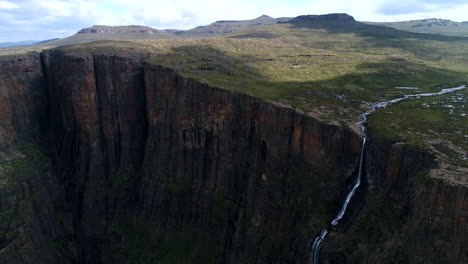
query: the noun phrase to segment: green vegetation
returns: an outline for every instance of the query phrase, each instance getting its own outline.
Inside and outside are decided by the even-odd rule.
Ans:
[[[188,230],[174,234],[170,240],[162,244],[158,243],[153,234],[152,228],[148,221],[138,216],[122,216],[115,219],[109,228],[110,237],[115,237],[119,239],[112,244],[117,247],[112,248],[114,255],[121,255],[127,259],[128,263],[149,264],[155,263],[164,264],[206,263],[209,264],[215,262],[220,250],[210,234],[193,229]]]
[[[177,195],[178,194],[189,192],[191,191],[192,187],[190,184],[180,183],[168,183],[167,186],[168,191],[173,194]]]
[[[41,153],[40,148],[39,150],[38,146],[30,144],[31,145],[26,145],[21,147],[19,150],[21,153],[28,157],[32,157]]]
[[[266,186],[269,192],[269,201],[274,207],[289,211],[293,214],[304,215],[310,216],[306,218],[311,220],[307,227],[310,229],[310,233],[317,233],[330,222],[336,212],[339,208],[339,205],[334,203],[331,197],[326,199],[330,187],[329,180],[324,177],[318,177],[310,173],[301,158],[297,157],[292,157],[287,165],[288,169],[287,176],[283,177],[276,171],[272,171],[266,170],[264,174],[266,179]],[[282,188],[288,191],[279,192]]]
[[[370,133],[376,136],[392,139],[396,141],[405,141],[416,146],[429,145],[436,152],[442,154],[442,157],[451,164],[459,166],[468,167],[468,110],[466,107],[468,104],[468,90],[461,90],[451,94],[447,94],[439,96],[418,98],[410,99],[380,110],[371,115],[369,119],[369,129]]]
[[[12,47],[4,48],[0,48],[0,56],[4,56],[15,55],[23,54],[29,52],[39,52],[43,50],[48,48],[52,48],[52,46],[46,46],[42,47],[38,46],[20,46],[18,47]]]
[[[0,197],[2,210],[0,212],[0,250],[4,247],[18,235],[18,231],[15,227],[18,223],[18,217],[20,213],[20,206],[19,189],[21,186],[21,175],[32,168],[31,161],[30,159],[41,153],[35,145],[26,145],[18,150],[25,156],[21,157],[17,157],[10,160],[4,160],[0,161]]]
[[[15,178],[18,174],[27,169],[31,167],[29,159],[36,155],[37,155],[41,152],[36,146],[32,145],[26,145],[19,149],[19,152],[23,154],[23,157],[17,157],[10,160],[0,160],[0,188],[8,188],[13,186],[16,182]]]
[[[408,259],[407,253],[404,249],[408,242],[408,238],[404,234],[402,228],[407,221],[408,213],[406,205],[399,196],[388,196],[379,191],[370,192],[366,200],[366,209],[361,214],[353,223],[353,225],[348,232],[344,233],[337,232],[332,234],[333,243],[324,243],[324,250],[325,254],[335,254],[340,253],[352,262],[362,262],[361,256],[365,256],[369,263],[405,263]],[[327,245],[333,245],[333,250]]]
[[[320,118],[327,120],[337,120],[337,114],[342,113],[342,117],[351,121],[361,109],[361,102],[374,102],[403,95],[410,92],[394,88],[398,86],[417,86],[424,92],[437,90],[443,85],[456,85],[467,79],[467,62],[463,58],[468,52],[468,39],[436,38],[432,39],[418,35],[387,28],[367,26],[363,29],[356,26],[342,29],[337,27],[325,28],[295,27],[286,23],[249,29],[241,34],[266,34],[278,36],[277,38],[217,38],[194,40],[165,41],[161,47],[162,54],[152,58],[152,63],[161,64],[175,69],[182,75],[200,80],[214,86],[235,90],[270,100],[280,101],[307,111],[320,109]]]
[[[111,244],[114,245],[110,248],[114,251],[113,254],[120,255],[129,261],[127,263],[132,263],[147,264],[156,263],[156,254],[154,249],[156,246],[155,240],[152,235],[153,233],[148,224],[143,218],[136,216],[121,216],[114,219],[114,221],[110,224],[108,232],[110,233],[109,237],[116,237],[119,239]]]
[[[219,254],[220,249],[215,242],[211,234],[204,232],[193,230],[190,230],[173,235],[173,238],[163,245],[157,248],[156,252],[158,253],[157,262],[155,263],[166,264],[172,264],[201,263],[212,264],[216,263],[216,259]]]

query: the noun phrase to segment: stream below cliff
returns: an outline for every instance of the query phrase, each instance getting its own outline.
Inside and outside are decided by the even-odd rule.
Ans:
[[[339,225],[345,214],[351,200],[361,184],[363,171],[363,163],[367,137],[367,130],[365,125],[368,116],[380,108],[384,108],[392,104],[411,98],[417,98],[424,97],[442,95],[467,88],[465,84],[457,87],[442,89],[440,92],[430,93],[410,94],[396,99],[376,103],[372,105],[371,109],[361,114],[361,120],[358,122],[363,138],[359,158],[358,167],[358,171],[354,185],[346,197],[340,210],[334,219],[331,221],[330,226],[322,230],[320,234],[315,238],[311,248],[311,264],[316,264],[320,263],[320,249],[326,237],[333,229],[335,227]]]

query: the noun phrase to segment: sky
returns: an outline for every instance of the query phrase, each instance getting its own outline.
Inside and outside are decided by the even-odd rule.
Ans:
[[[218,20],[236,20],[251,19],[265,14],[274,17],[290,17],[309,14],[347,13],[362,21],[374,21],[387,22],[431,18],[442,18],[457,21],[468,21],[468,0],[316,0],[0,0],[0,42],[12,42],[30,40],[41,40],[66,37],[74,34],[80,29],[94,25],[145,25],[160,29],[189,29],[197,26],[209,24]]]

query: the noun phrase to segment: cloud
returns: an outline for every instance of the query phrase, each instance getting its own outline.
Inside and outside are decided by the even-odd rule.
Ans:
[[[381,4],[377,11],[381,14],[388,15],[399,15],[403,14],[424,13],[428,13],[440,11],[449,9],[466,4],[466,0],[407,0],[403,1],[386,1]]]
[[[65,37],[73,34],[82,28],[91,26],[95,24],[114,25],[125,25],[134,24],[145,25],[161,29],[167,28],[186,29],[208,24],[217,20],[251,19],[264,14],[276,17],[343,12],[351,14],[358,20],[377,21],[387,21],[417,19],[437,16],[455,20],[465,20],[468,7],[465,0],[407,0],[403,1],[383,0],[257,0],[196,0],[89,0],[0,0],[0,41],[40,40],[58,37]]]
[[[19,7],[15,4],[11,2],[7,1],[0,1],[0,10],[5,9],[14,9]]]

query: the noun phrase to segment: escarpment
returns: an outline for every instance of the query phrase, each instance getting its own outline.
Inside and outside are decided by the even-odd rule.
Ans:
[[[131,50],[120,50],[82,54],[55,49],[38,54],[1,58],[0,79],[0,153],[0,194],[2,198],[0,205],[0,263],[305,263],[309,260],[309,241],[335,214],[350,182],[359,154],[361,138],[352,131],[342,127],[323,123],[290,108],[263,101],[251,96],[213,87],[181,76],[171,69],[145,62],[151,55]],[[431,253],[439,258],[449,253],[453,264],[467,256],[461,239],[467,231],[456,224],[466,218],[466,191],[461,187],[453,197],[450,187],[442,182],[420,189],[416,196],[405,186],[434,165],[430,156],[414,153],[404,147],[373,140],[367,153],[367,172],[370,184],[384,199],[388,196],[401,199],[390,205],[402,205],[409,220],[391,225],[413,231],[401,234],[412,247],[394,246],[400,250],[424,255],[433,243],[441,246]],[[383,229],[378,224],[385,216],[368,213],[376,206],[365,201],[355,224],[333,236],[327,244],[323,260],[337,261],[357,247],[351,243],[344,245],[336,237],[359,228],[365,217],[373,217],[370,231]],[[458,248],[448,249],[437,235],[427,234],[427,230],[439,230],[443,239],[456,233]],[[434,201],[432,206],[452,224],[442,220],[427,221],[427,201]],[[364,253],[346,259],[347,263],[375,257],[370,253]],[[440,208],[441,204],[450,203],[451,199],[457,200],[455,207]],[[434,199],[434,193],[446,193],[444,201]],[[375,241],[364,239],[357,242],[364,247]],[[425,234],[425,244],[416,242]],[[418,259],[408,258],[409,262],[417,263]]]

